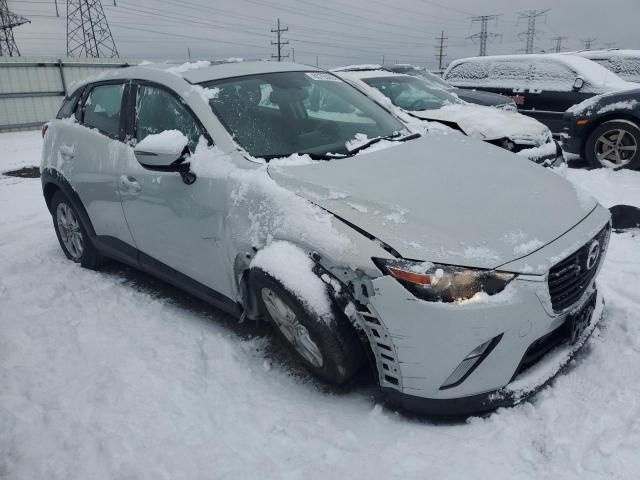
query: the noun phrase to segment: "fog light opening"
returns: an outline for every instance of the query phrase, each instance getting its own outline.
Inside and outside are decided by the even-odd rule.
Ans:
[[[439,389],[442,390],[455,387],[461,384],[482,362],[491,352],[495,348],[502,338],[503,333],[477,346],[469,353],[449,376]]]

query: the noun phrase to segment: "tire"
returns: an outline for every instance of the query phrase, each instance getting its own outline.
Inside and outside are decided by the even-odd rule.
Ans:
[[[275,329],[311,373],[329,383],[337,385],[342,385],[352,378],[365,363],[365,355],[363,347],[353,327],[345,316],[333,306],[333,317],[330,322],[313,312],[301,301],[284,287],[281,282],[260,269],[253,269],[250,273],[251,286],[263,315],[274,325]],[[278,299],[295,315],[294,320],[300,327],[297,334],[301,338],[291,339],[292,335],[287,328],[283,328],[272,312]],[[271,308],[266,304],[271,301]]]
[[[80,263],[83,268],[95,269],[99,266],[100,260],[100,256],[94,246],[74,206],[62,192],[58,190],[52,198],[51,209],[55,232],[61,247],[66,257],[76,263]]]
[[[636,169],[640,168],[640,127],[631,121],[623,120],[612,120],[603,123],[594,129],[589,136],[585,144],[585,158],[590,166],[597,168],[621,168]],[[610,147],[610,153],[602,160],[602,154],[607,152]]]

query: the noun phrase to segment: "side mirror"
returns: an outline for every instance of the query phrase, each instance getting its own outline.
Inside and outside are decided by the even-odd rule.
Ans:
[[[135,146],[134,153],[137,160],[144,168],[155,171],[174,172],[178,172],[181,176],[184,183],[191,184],[195,182],[196,178],[195,174],[190,171],[190,163],[185,161],[189,153],[188,146],[188,138],[182,133],[177,130],[168,130],[157,134],[147,136]]]
[[[154,169],[167,171],[171,169],[172,165],[182,159],[188,143],[187,136],[176,130],[168,130],[157,134],[147,136],[135,146],[134,151],[137,160],[143,167],[154,170]]]
[[[580,77],[577,77],[574,82],[573,86],[573,90],[577,92],[578,91],[579,91],[583,88],[584,84],[584,79]]]

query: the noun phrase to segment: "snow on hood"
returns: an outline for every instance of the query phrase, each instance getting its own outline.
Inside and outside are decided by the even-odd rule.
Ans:
[[[441,135],[433,135],[398,145],[394,149],[362,154],[355,157],[299,166],[269,166],[269,174],[281,185],[362,229],[394,248],[405,258],[482,268],[494,268],[526,255],[564,234],[589,214],[598,204],[593,198],[576,190],[565,179],[529,161],[486,143],[464,137],[452,138]]]
[[[528,138],[537,145],[545,143],[548,139],[550,132],[546,126],[533,118],[517,113],[480,105],[466,104],[459,104],[455,105],[448,105],[435,110],[411,111],[411,115],[422,119],[456,123],[465,134],[483,140],[495,140],[503,138],[518,139]]]

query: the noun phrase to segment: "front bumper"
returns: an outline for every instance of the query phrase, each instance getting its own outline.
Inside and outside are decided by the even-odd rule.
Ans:
[[[521,374],[504,387],[475,395],[449,399],[439,399],[427,398],[409,394],[390,388],[382,388],[388,405],[417,413],[433,416],[459,416],[482,413],[494,410],[501,407],[512,407],[528,399],[547,386],[560,374],[564,371],[579,351],[583,348],[601,320],[604,309],[604,300],[597,290],[590,301],[593,305],[593,311],[588,326],[575,343],[571,345],[565,344],[558,346],[546,355],[544,359]]]
[[[560,140],[562,145],[562,149],[567,153],[580,156],[583,154],[583,147],[589,125],[588,123],[584,125],[579,125],[575,122],[579,119],[572,115],[565,114],[563,121],[563,126],[562,131],[560,134]]]
[[[554,140],[552,140],[554,148],[547,148],[546,144],[540,147],[521,150],[518,154],[524,156],[535,163],[545,167],[554,168],[559,167],[565,164],[565,161],[562,148],[558,142]]]

